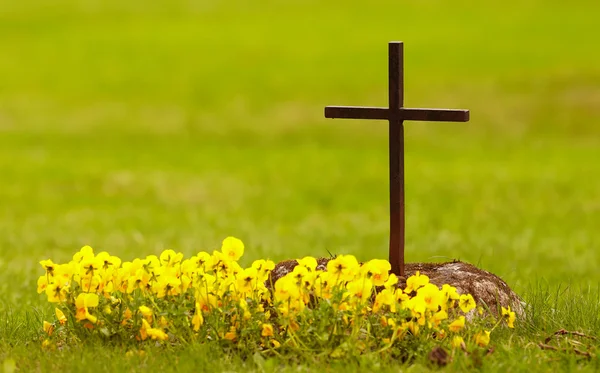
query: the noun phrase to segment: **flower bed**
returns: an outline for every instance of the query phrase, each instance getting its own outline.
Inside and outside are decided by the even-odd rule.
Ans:
[[[52,348],[95,338],[135,344],[158,343],[182,344],[193,343],[217,343],[241,353],[286,354],[309,354],[334,358],[362,354],[376,354],[407,358],[423,350],[422,346],[468,351],[488,346],[492,329],[503,323],[512,328],[516,316],[509,308],[501,310],[501,317],[497,320],[480,310],[481,319],[466,323],[464,314],[476,308],[475,302],[470,294],[459,295],[455,288],[446,284],[440,288],[430,283],[428,277],[418,273],[408,278],[404,289],[397,288],[398,278],[390,272],[389,261],[375,259],[360,265],[352,255],[341,255],[327,262],[327,271],[317,270],[317,260],[312,257],[301,258],[294,270],[272,284],[270,273],[276,264],[268,260],[255,260],[249,268],[243,268],[237,263],[244,252],[244,244],[237,238],[229,237],[224,240],[220,251],[202,252],[188,259],[172,250],[166,250],[158,257],[153,255],[127,262],[105,252],[95,254],[91,247],[85,246],[66,264],[57,264],[48,259],[40,262],[45,272],[38,280],[38,293],[45,293],[48,301],[55,304],[56,319],[52,322],[44,321],[43,347]]]

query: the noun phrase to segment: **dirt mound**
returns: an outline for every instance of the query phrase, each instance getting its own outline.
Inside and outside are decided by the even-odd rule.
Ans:
[[[517,294],[499,277],[487,271],[478,268],[468,263],[456,261],[441,263],[407,263],[405,268],[407,277],[414,275],[417,271],[429,277],[430,282],[440,287],[445,283],[455,287],[459,294],[470,293],[478,304],[489,310],[496,315],[501,306],[506,307],[510,305],[511,309],[520,317],[524,316],[523,302]],[[296,260],[286,260],[277,264],[271,274],[271,280],[273,284],[280,278],[292,271],[294,267],[298,264]],[[319,270],[325,270],[330,258],[319,258],[317,261]],[[402,288],[406,287],[406,278],[400,278],[398,286]],[[467,317],[473,317],[475,309]]]

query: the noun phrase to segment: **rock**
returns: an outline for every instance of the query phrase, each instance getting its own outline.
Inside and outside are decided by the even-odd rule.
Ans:
[[[444,284],[454,286],[459,294],[471,294],[477,303],[496,315],[501,307],[510,307],[520,319],[524,316],[523,300],[499,277],[487,271],[478,268],[468,263],[456,261],[442,263],[407,263],[405,269],[407,278],[413,275],[418,271],[429,277],[430,282],[440,287]],[[277,264],[271,274],[271,280],[273,284],[280,278],[292,271],[297,264],[297,260],[286,260]],[[319,258],[317,270],[325,270],[330,258]],[[406,278],[400,278],[398,286],[402,288],[406,287]],[[469,319],[475,315],[475,309],[466,315]]]

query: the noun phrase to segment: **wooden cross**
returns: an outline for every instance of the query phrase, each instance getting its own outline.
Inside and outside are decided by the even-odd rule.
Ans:
[[[392,273],[404,277],[405,216],[404,165],[404,129],[403,120],[427,121],[465,122],[469,120],[469,111],[465,110],[412,108],[404,108],[403,55],[403,42],[389,42],[389,108],[371,107],[360,107],[326,106],[325,111],[325,118],[368,119],[389,120],[389,165],[390,187],[390,228],[389,257]]]

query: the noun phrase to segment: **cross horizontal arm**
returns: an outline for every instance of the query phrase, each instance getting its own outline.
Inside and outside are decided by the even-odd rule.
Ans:
[[[469,110],[451,109],[406,108],[400,108],[400,120],[425,121],[465,122],[469,121]],[[330,106],[325,107],[325,118],[353,119],[362,119],[389,120],[389,108],[371,107]]]

